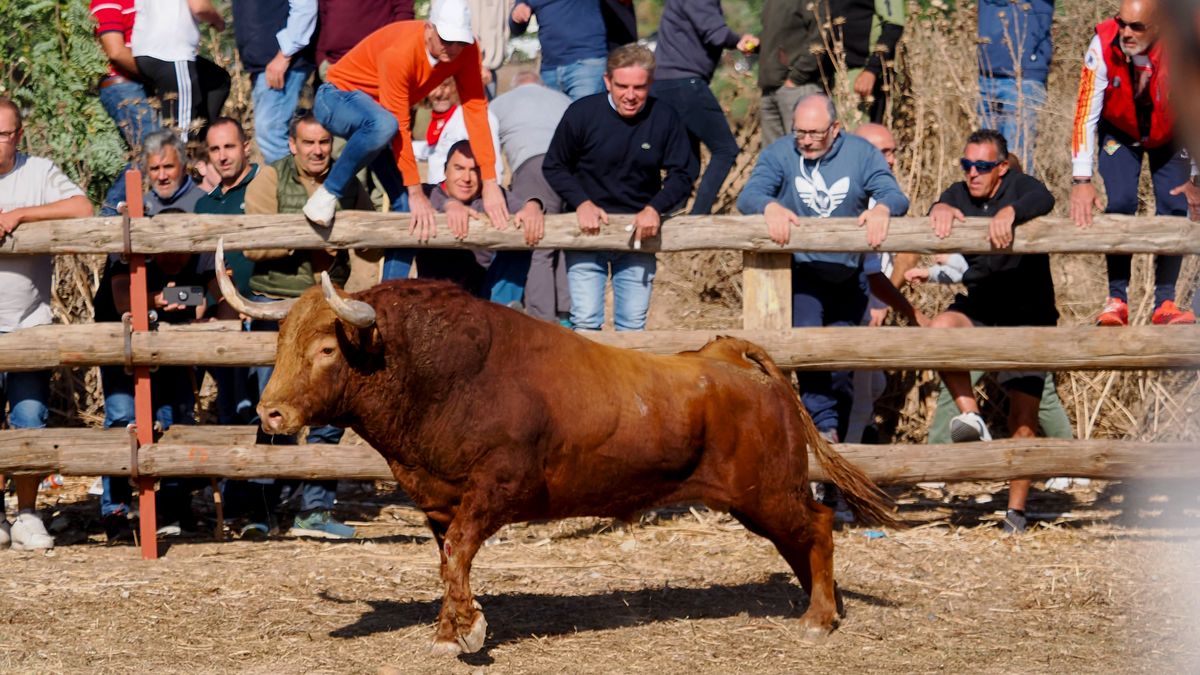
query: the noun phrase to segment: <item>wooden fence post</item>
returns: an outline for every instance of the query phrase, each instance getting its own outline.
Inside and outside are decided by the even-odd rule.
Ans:
[[[136,439],[138,447],[146,447],[153,444],[154,421],[150,377],[150,368],[136,365],[133,369]],[[155,489],[155,478],[138,476],[138,488],[141,549],[143,559],[158,559]],[[144,255],[129,252],[130,281],[130,309],[133,332],[149,332],[147,274]],[[132,167],[126,173],[126,212],[129,219],[144,217],[141,171]]]
[[[743,328],[747,330],[790,329],[792,322],[791,265],[792,253],[764,253],[747,251],[743,253]]]

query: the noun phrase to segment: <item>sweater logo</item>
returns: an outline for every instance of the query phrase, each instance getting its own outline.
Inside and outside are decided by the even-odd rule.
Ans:
[[[796,189],[803,203],[820,217],[829,217],[846,198],[850,185],[849,177],[844,177],[834,182],[833,186],[827,186],[825,181],[818,169],[813,169],[808,180],[802,176],[796,176],[795,181]]]
[[[646,150],[650,150],[651,148],[651,144],[647,142],[645,142],[641,144],[641,149]]]

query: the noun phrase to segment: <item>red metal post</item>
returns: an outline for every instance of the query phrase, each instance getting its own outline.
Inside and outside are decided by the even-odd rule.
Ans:
[[[153,415],[149,366],[135,366],[133,370],[134,386],[136,435],[139,446],[144,447],[153,443],[154,420]],[[158,555],[154,477],[138,477],[138,486],[141,548],[143,559],[157,559]],[[147,275],[144,254],[132,254],[129,261],[130,273],[130,303],[133,332],[149,331]],[[126,173],[126,206],[130,218],[142,218],[144,214],[141,171],[132,167]]]

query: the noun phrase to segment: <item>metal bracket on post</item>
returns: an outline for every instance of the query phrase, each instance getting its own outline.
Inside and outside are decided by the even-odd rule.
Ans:
[[[128,263],[132,255],[131,217],[127,202],[122,204],[118,207],[122,216],[122,232],[123,250],[121,258],[122,262]]]
[[[134,374],[132,344],[132,317],[131,313],[127,312],[122,315],[122,325],[124,352],[123,356],[124,360],[124,373],[131,376]]]
[[[140,477],[139,468],[139,453],[140,445],[137,434],[137,424],[129,424],[127,428],[129,436],[130,446],[130,481],[135,488]]]

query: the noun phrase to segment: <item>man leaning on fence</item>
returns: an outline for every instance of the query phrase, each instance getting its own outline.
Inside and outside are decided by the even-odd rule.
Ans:
[[[27,155],[18,150],[23,134],[23,121],[20,109],[9,98],[0,98],[0,244],[18,230],[38,221],[92,216],[91,204],[83,192],[49,159]],[[33,256],[0,256],[0,334],[51,323],[52,258],[46,254]],[[10,428],[41,428],[46,427],[51,371],[0,373],[0,417],[8,406],[7,422]],[[6,516],[0,518],[0,547],[11,544],[14,549],[35,550],[53,548],[54,542],[36,511],[36,499],[40,477],[32,475],[15,476],[18,513],[11,527]]]
[[[1015,226],[1051,212],[1055,199],[1041,182],[1010,167],[1006,139],[996,130],[983,129],[969,135],[960,163],[965,177],[945,190],[930,211],[930,222],[937,237],[948,237],[956,223],[968,217],[990,217],[989,238],[994,249],[1010,249]],[[944,328],[970,328],[978,326],[1055,326],[1058,318],[1048,254],[979,254],[965,256],[968,266],[962,280],[967,292],[958,295],[946,311],[934,318],[930,326]],[[1006,372],[998,378],[1009,397],[1008,427],[1012,438],[1032,438],[1038,429],[1039,406],[1046,379],[1046,372]],[[954,442],[992,440],[973,392],[969,371],[945,371],[940,374],[961,413],[950,421],[950,435]],[[1003,525],[1006,532],[1023,532],[1026,526],[1025,504],[1031,481],[1018,478],[1010,482],[1008,508]]]
[[[543,174],[552,188],[573,208],[583,235],[599,235],[602,223],[608,224],[609,213],[635,214],[631,228],[633,243],[658,236],[662,216],[681,206],[688,196],[697,171],[685,131],[673,109],[649,95],[655,64],[653,52],[635,43],[618,48],[609,57],[604,78],[608,93],[588,96],[571,103],[556,130],[543,165]],[[613,321],[617,331],[645,329],[656,265],[655,254],[630,251],[569,251],[566,256],[572,305],[571,320],[576,329],[599,330],[604,322],[605,290],[611,267],[613,294]]]
[[[798,218],[854,217],[866,228],[867,242],[875,247],[885,240],[891,215],[905,215],[909,205],[882,153],[863,137],[842,133],[831,99],[816,93],[799,101],[794,112],[794,137],[781,138],[763,151],[736,204],[744,214],[764,214],[771,239],[781,245],[789,243],[791,227],[799,224]],[[858,326],[869,301],[861,272],[864,257],[858,253],[794,253],[792,266],[793,326]],[[819,432],[835,442],[846,437],[853,398],[852,371],[805,371],[798,375],[803,400]],[[919,319],[910,306],[906,310],[914,324]]]
[[[290,154],[262,168],[246,189],[246,214],[300,214],[306,200],[328,176],[332,162],[333,137],[310,113],[292,120],[287,133]],[[265,534],[269,529],[270,507],[274,506],[276,489],[289,489],[293,498],[298,499],[299,512],[294,518],[289,535],[331,538],[351,538],[356,530],[332,518],[332,514],[337,488],[337,480],[276,483],[273,488],[263,482],[226,482],[226,494],[233,503],[235,492],[241,492],[241,499],[249,509],[250,521],[242,534]],[[346,251],[304,250],[277,248],[245,251],[245,256],[254,263],[249,280],[250,300],[259,302],[298,297],[315,284],[322,272],[327,271],[335,282],[344,286],[349,276],[349,258]],[[340,209],[372,211],[369,195],[357,179],[351,178],[338,205]],[[309,446],[337,445],[345,432],[342,428],[327,425],[309,428],[306,441]],[[273,372],[273,366],[255,367],[259,395],[264,390]],[[277,330],[278,322],[254,320],[250,330]],[[271,444],[296,443],[294,438],[271,437]]]
[[[210,124],[205,134],[206,157],[209,165],[219,176],[219,184],[200,199],[194,210],[199,214],[241,215],[245,213],[245,191],[260,167],[248,160],[249,141],[240,122],[232,118],[222,117]],[[248,387],[248,370],[243,367],[215,367],[210,371],[217,385],[218,420],[220,424],[232,424],[249,421],[254,411]],[[232,273],[234,282],[245,296],[249,292],[248,285],[251,263],[239,252],[226,253],[225,264]],[[233,320],[239,318],[226,301],[214,295],[217,300],[210,314],[216,318]]]

